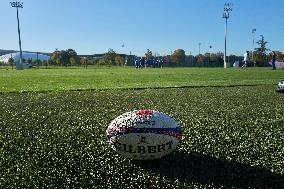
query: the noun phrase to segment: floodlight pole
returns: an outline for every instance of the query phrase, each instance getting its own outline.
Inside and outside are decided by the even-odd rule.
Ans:
[[[211,51],[212,46],[210,44],[209,49],[210,47],[209,54],[209,59],[208,60],[210,61],[208,61],[210,64]]]
[[[201,43],[200,42],[198,43],[199,47],[199,56],[201,52],[200,53],[200,49]]]
[[[225,3],[224,8],[223,18],[225,18],[225,44],[224,59],[224,68],[227,68],[226,57],[227,51],[226,53],[227,49],[227,21],[230,15],[229,16],[229,11],[232,11],[231,4],[229,3]]]
[[[256,29],[254,29],[256,28],[252,29],[253,39],[253,43],[252,56],[252,60],[254,64],[255,67],[254,56],[254,47],[255,39],[255,35]]]
[[[226,49],[227,45],[226,47],[227,41],[227,19],[229,18],[226,18],[225,31],[225,45],[224,58],[224,68],[228,67],[227,66],[226,59],[226,53],[227,55],[226,51],[227,47]]]
[[[23,62],[22,51],[21,44],[20,29],[19,16],[19,12],[18,10],[19,8],[23,8],[23,3],[18,1],[13,1],[15,2],[10,2],[10,3],[12,7],[16,7],[17,9],[17,15],[18,31],[19,42],[20,54],[20,63],[18,64],[16,64],[16,69],[18,70],[22,70],[23,68]]]

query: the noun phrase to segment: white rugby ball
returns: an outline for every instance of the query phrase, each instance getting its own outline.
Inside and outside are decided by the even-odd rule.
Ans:
[[[106,131],[107,140],[110,144],[111,148],[115,150],[118,153],[128,158],[136,159],[141,160],[147,160],[156,159],[168,154],[172,152],[178,145],[181,138],[181,128],[174,119],[167,115],[163,113],[153,110],[135,110],[131,112],[127,112],[119,116],[112,121],[109,125]]]
[[[280,81],[277,86],[276,89],[277,92],[284,92],[284,79]]]

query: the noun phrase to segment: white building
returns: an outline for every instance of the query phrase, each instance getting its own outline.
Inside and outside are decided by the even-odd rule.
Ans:
[[[32,59],[33,62],[37,60],[37,58],[42,61],[47,60],[51,59],[50,58],[50,56],[44,55],[43,54],[31,53],[23,52],[22,55],[24,60],[25,58],[26,62],[28,59]],[[12,58],[13,58],[15,63],[18,62],[19,62],[20,58],[20,54],[19,52],[17,53],[11,53],[0,56],[0,62],[6,63],[7,64],[9,59]]]

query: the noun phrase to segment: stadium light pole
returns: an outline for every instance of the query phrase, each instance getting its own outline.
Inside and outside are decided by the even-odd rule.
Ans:
[[[254,68],[255,67],[254,56],[254,47],[255,39],[255,35],[256,29],[254,29],[256,28],[252,29],[253,39],[253,43],[252,56],[252,60],[254,64]]]
[[[201,52],[200,53],[200,49],[201,43],[200,42],[198,43],[199,47],[199,56]]]
[[[12,7],[16,7],[17,11],[17,15],[18,31],[19,42],[20,54],[20,63],[18,64],[16,64],[16,69],[18,70],[22,70],[23,68],[23,63],[22,65],[23,60],[22,53],[21,43],[20,30],[19,17],[19,13],[18,9],[21,8],[23,8],[23,3],[18,1],[13,1],[15,2],[10,2],[10,3]]]
[[[225,44],[224,59],[224,68],[227,68],[226,58],[227,44],[227,21],[230,16],[230,11],[232,11],[231,4],[229,3],[225,3],[224,7],[223,18],[225,18]]]
[[[209,61],[208,62],[210,63],[211,52],[212,46],[210,44],[209,49],[210,47],[209,54],[209,60],[208,58]]]

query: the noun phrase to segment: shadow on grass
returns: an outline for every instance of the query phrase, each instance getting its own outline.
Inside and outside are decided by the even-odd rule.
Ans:
[[[192,154],[181,153],[177,152],[177,153],[169,155],[159,160],[149,161],[135,161],[134,163],[140,167],[147,170],[158,173],[165,176],[182,181],[186,181],[203,184],[212,184],[217,187],[221,187],[222,186],[226,188],[236,187],[245,188],[284,188],[284,176],[272,172],[266,169],[257,167],[251,167],[250,165],[223,160],[204,155],[196,154],[198,155]]]

